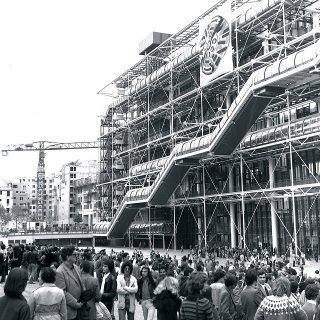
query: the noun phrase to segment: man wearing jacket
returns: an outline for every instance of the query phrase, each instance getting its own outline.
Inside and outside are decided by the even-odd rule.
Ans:
[[[154,314],[155,312],[155,308],[153,304],[152,299],[154,295],[155,283],[150,271],[149,267],[145,266],[143,266],[141,270],[141,277],[138,281],[138,286],[137,299],[141,304],[143,312],[144,320],[153,320]]]
[[[234,317],[236,313],[236,304],[234,298],[233,289],[236,287],[238,280],[236,276],[230,273],[226,275],[225,279],[225,283],[221,290],[220,299],[220,305],[219,309],[220,317],[221,320],[232,320]]]
[[[105,257],[102,261],[102,271],[100,279],[99,278],[100,286],[101,300],[105,305],[108,309],[111,314],[112,314],[113,305],[116,294],[117,285],[115,276],[114,271],[114,264],[113,260]]]
[[[310,284],[306,286],[305,292],[305,296],[307,300],[307,301],[302,307],[302,309],[306,312],[308,319],[309,320],[313,320],[314,316],[316,312],[316,300],[319,293],[319,289],[317,285],[315,284]]]
[[[245,280],[246,286],[242,292],[241,291],[240,297],[241,305],[242,305],[246,320],[253,320],[256,312],[259,306],[259,303],[257,299],[257,293],[258,291],[256,287],[257,281],[257,274],[256,270],[252,269],[250,269],[246,272],[245,276]]]
[[[81,280],[81,273],[79,267],[74,263],[76,262],[75,249],[73,246],[66,246],[61,249],[61,256],[63,263],[59,267],[56,272],[56,281],[55,283],[57,287],[61,288],[64,292],[66,298],[67,310],[67,318],[68,320],[72,319],[77,320],[77,310],[81,308],[83,304],[79,302],[80,297],[83,290]]]
[[[257,287],[258,291],[257,294],[257,298],[259,305],[265,297],[270,295],[272,294],[270,286],[266,284],[266,272],[264,269],[260,269],[258,272]]]

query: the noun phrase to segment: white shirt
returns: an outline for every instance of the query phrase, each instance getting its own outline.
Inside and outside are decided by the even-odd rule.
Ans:
[[[104,294],[104,288],[106,279],[109,275],[111,273],[108,273],[103,276],[100,292],[102,296],[103,292]]]

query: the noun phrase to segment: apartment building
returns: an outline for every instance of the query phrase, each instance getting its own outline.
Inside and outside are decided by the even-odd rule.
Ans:
[[[90,161],[77,161],[71,162],[63,166],[60,172],[58,185],[57,188],[57,216],[56,223],[59,225],[74,224],[73,218],[77,215],[77,205],[76,182],[89,177],[94,177],[97,175],[98,167],[98,162],[94,160]],[[81,210],[85,208],[81,206]],[[91,185],[93,189],[93,184],[91,184]],[[88,219],[88,223],[90,222]]]
[[[10,211],[13,205],[13,202],[12,191],[11,187],[5,186],[0,186],[0,205],[1,205],[5,208],[7,212],[11,212]]]
[[[75,197],[75,203],[76,213],[81,215],[82,219],[82,223],[91,227],[96,224],[100,222],[99,209],[99,195],[97,187],[98,181],[98,176],[97,174],[94,176],[89,176],[85,178],[79,179],[76,180],[74,185]]]

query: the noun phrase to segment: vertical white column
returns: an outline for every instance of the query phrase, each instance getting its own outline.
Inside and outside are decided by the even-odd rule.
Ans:
[[[202,223],[202,218],[201,205],[197,205],[196,209],[197,213],[198,232],[198,244],[199,248],[201,247],[202,239],[202,227],[201,229]],[[198,197],[201,193],[201,187],[200,183],[201,179],[201,173],[200,169],[197,169],[197,178],[196,176],[197,183],[196,187]]]
[[[206,191],[205,178],[205,174],[204,163],[202,166],[202,177],[203,195],[203,208],[204,232],[204,243],[206,249],[207,247],[207,223],[206,200]]]
[[[277,249],[278,252],[278,223],[276,211],[276,201],[271,199],[270,201],[271,209],[271,218],[272,238],[272,247]],[[274,174],[275,162],[274,158],[270,157],[268,163],[269,161],[269,173],[270,189],[274,188]]]
[[[202,222],[201,215],[201,207],[199,204],[197,207],[197,214],[198,230],[198,244],[199,248],[201,248],[202,238],[202,232],[201,227],[202,223],[200,222]]]
[[[236,216],[235,203],[230,203],[229,207],[230,213],[230,224],[231,242],[231,247],[234,248],[236,247]],[[229,166],[229,185],[228,183],[230,193],[234,191],[234,177],[231,171],[232,171],[232,166]]]

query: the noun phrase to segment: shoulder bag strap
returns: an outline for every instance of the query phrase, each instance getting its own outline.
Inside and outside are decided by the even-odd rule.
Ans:
[[[230,296],[230,298],[235,308],[236,308],[236,304],[232,295],[230,291],[228,289],[228,292]]]

